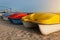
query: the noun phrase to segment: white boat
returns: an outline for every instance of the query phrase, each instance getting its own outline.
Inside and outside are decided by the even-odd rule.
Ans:
[[[39,26],[39,28],[42,34],[44,35],[48,35],[49,34],[60,30],[60,24],[48,25],[42,25],[38,24]]]
[[[0,13],[0,17],[1,16],[4,14]]]
[[[31,22],[27,22],[23,21],[23,23],[24,27],[29,28],[38,27],[38,24]]]
[[[39,29],[43,35],[48,35],[49,34],[60,30],[60,23],[59,18],[60,20],[60,15],[56,14],[34,14],[32,17],[30,14],[31,19],[27,17],[30,17],[28,16],[23,17],[24,20],[23,23],[25,27],[29,27],[30,28],[36,26],[34,25],[38,25],[35,27],[39,27]],[[40,15],[42,16],[39,16]],[[33,22],[33,23],[32,24],[32,22]],[[34,24],[35,23],[37,24]]]
[[[2,19],[6,21],[8,20],[8,17],[6,17],[2,16]]]

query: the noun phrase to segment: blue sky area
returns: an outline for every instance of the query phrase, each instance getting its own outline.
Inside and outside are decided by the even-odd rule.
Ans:
[[[44,11],[49,11],[49,7],[51,10],[50,6],[50,2],[51,4],[50,0],[0,0],[0,7],[0,9],[7,8],[12,8],[12,11],[17,10],[17,11],[26,12],[40,12]],[[1,7],[1,6],[5,6],[3,7]],[[46,9],[47,9],[48,10],[46,10]]]

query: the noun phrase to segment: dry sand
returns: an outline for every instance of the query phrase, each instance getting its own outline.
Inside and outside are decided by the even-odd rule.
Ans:
[[[41,34],[38,27],[36,28],[28,29],[26,28],[22,25],[14,25],[7,21],[2,21],[4,20],[0,19],[0,40],[60,40],[60,31],[55,33],[53,33],[49,35],[47,35],[45,36]]]

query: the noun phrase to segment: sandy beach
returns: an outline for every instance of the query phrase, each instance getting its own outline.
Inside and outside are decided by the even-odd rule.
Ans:
[[[60,31],[58,32],[47,35],[42,35],[40,32],[38,27],[36,28],[32,28],[30,29],[26,28],[22,25],[16,25],[12,24],[8,21],[3,21],[0,17],[0,40],[60,40]]]

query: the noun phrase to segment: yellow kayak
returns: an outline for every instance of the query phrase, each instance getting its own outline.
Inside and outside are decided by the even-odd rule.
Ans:
[[[23,17],[24,21],[28,21],[37,23],[42,24],[59,24],[60,22],[59,21],[60,15],[55,14],[51,13],[33,13],[33,14]]]

